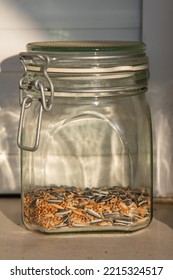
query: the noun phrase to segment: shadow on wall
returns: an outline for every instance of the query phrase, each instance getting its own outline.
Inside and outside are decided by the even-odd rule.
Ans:
[[[150,94],[148,97],[151,109],[152,122],[153,128],[153,135],[154,157],[154,196],[161,197],[173,197],[173,171],[172,173],[173,165],[173,115],[172,111],[173,105],[173,99],[172,95],[173,81],[171,80],[166,83],[154,85],[150,87]]]
[[[20,189],[20,185],[19,158],[19,150],[16,143],[17,132],[19,115],[18,91],[18,82],[21,75],[21,68],[18,55],[8,58],[1,63],[0,84],[0,194],[15,193],[19,193]]]

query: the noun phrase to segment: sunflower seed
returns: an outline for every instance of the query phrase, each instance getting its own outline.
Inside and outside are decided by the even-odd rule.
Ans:
[[[139,207],[140,206],[144,204],[147,204],[147,200],[145,200],[138,203]]]
[[[60,209],[59,211],[55,213],[55,216],[61,216],[71,213],[71,210],[62,210]]]
[[[97,218],[101,218],[100,214],[99,214],[92,209],[88,209],[86,212],[91,215]]]
[[[99,223],[103,221],[102,219],[96,219],[98,220],[94,220],[90,221],[90,224],[95,224]]]
[[[63,200],[53,199],[47,199],[44,201],[51,203],[61,203],[62,201]]]
[[[36,206],[37,198],[36,198],[32,200],[30,204],[30,208],[32,209],[33,208]]]

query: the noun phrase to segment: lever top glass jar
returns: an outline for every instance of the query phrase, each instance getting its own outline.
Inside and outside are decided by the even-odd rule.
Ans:
[[[20,101],[21,109],[18,133],[18,145],[21,149],[22,216],[25,226],[32,230],[38,230],[49,233],[111,231],[134,231],[145,227],[150,223],[152,215],[152,142],[150,112],[145,95],[148,79],[148,59],[145,53],[145,44],[141,42],[116,42],[112,41],[94,42],[39,42],[27,44],[27,52],[20,53],[20,58],[24,68],[24,74],[20,81]]]

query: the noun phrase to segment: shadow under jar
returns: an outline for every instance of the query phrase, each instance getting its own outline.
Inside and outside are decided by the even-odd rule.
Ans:
[[[27,44],[27,52],[20,53],[20,58],[24,68],[24,74],[20,81],[20,100],[21,110],[18,133],[18,145],[21,149],[22,218],[25,225],[28,229],[50,233],[112,231],[134,231],[145,227],[150,223],[152,215],[152,141],[150,111],[145,95],[147,89],[148,75],[148,59],[145,53],[145,44],[141,42],[117,42],[113,41],[91,42],[84,41],[82,42],[36,42]]]

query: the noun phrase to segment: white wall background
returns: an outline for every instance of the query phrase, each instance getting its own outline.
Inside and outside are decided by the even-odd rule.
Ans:
[[[109,0],[105,1],[101,0],[49,0],[0,0],[0,7],[1,14],[0,21],[1,43],[1,50],[0,55],[1,59],[14,55],[24,49],[27,42],[33,41],[48,40],[89,40],[110,39],[114,38],[123,39],[138,39],[141,33],[141,13],[140,8],[141,4],[141,0]]]
[[[173,11],[173,0],[143,0],[143,39],[147,45],[147,49],[150,60],[150,74],[151,76],[149,86],[149,94],[148,96],[151,108],[153,124],[154,148],[154,185],[155,195],[162,196],[173,197],[173,19],[172,15]]]
[[[168,44],[170,35],[166,36],[163,28],[168,28],[169,32],[172,21],[171,9],[173,1],[169,0],[164,1],[160,0],[106,0],[40,0],[0,0],[0,36],[1,40],[0,49],[0,61],[1,65],[0,84],[0,193],[15,193],[20,191],[19,160],[19,151],[16,145],[16,136],[19,113],[18,96],[18,82],[21,75],[21,66],[18,59],[18,52],[25,51],[25,47],[28,42],[48,40],[142,40],[142,35],[147,44],[147,50],[149,54],[151,62],[151,88],[152,94],[148,96],[151,104],[153,118],[155,146],[155,169],[154,194],[158,196],[173,196],[173,191],[171,169],[173,166],[173,159],[172,155],[173,151],[172,142],[173,130],[171,120],[172,113],[171,106],[173,99],[171,96],[172,70],[169,71],[169,79],[167,79],[167,66],[171,68],[171,53],[168,53]],[[160,56],[162,47],[167,55],[166,65],[164,62],[164,56]],[[163,71],[164,73],[163,83],[160,83]],[[163,40],[159,38],[161,33],[163,37]],[[159,29],[156,27],[159,21]],[[156,70],[163,68],[161,72]]]

